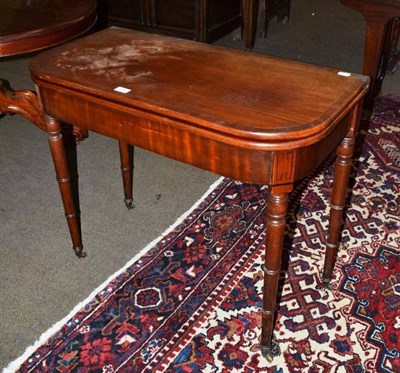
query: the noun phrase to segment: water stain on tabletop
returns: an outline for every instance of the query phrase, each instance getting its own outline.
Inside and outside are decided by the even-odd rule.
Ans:
[[[75,48],[69,51],[65,51],[58,56],[55,62],[56,66],[62,69],[70,71],[71,73],[90,72],[90,74],[112,80],[116,78],[121,79],[122,76],[125,82],[134,82],[141,79],[150,79],[154,73],[148,69],[140,70],[140,65],[146,65],[147,62],[159,59],[161,55],[163,58],[179,60],[182,58],[174,54],[178,50],[160,41],[135,40],[129,43],[122,44],[112,47],[96,48],[92,47],[82,48]]]

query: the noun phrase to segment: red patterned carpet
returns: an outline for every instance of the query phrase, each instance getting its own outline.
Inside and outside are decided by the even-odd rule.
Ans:
[[[224,179],[178,224],[152,245],[141,257],[135,258],[125,268],[79,311],[72,313],[56,333],[43,335],[38,343],[9,367],[10,371],[59,372],[277,372],[400,372],[400,129],[400,97],[380,96],[370,120],[363,120],[359,137],[349,207],[331,291],[321,289],[320,272],[323,265],[324,249],[332,175],[332,166],[303,182],[292,195],[288,232],[285,242],[285,259],[280,304],[275,332],[282,354],[269,363],[260,354],[258,344],[262,287],[262,269],[266,188]]]

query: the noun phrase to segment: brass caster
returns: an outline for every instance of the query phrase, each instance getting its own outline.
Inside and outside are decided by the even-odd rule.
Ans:
[[[134,205],[133,204],[133,200],[131,199],[124,199],[125,204],[129,211],[130,210],[132,209],[136,206]]]
[[[73,247],[73,249],[75,253],[78,258],[85,258],[87,255],[87,253],[83,251],[83,246],[79,246],[77,247]]]
[[[321,288],[324,290],[331,291],[333,290],[333,288],[330,282],[331,282],[331,279],[322,278],[322,284]]]
[[[278,343],[274,337],[271,342],[270,346],[265,346],[260,344],[260,346],[261,352],[264,358],[266,358],[268,362],[272,362],[273,358],[280,355],[281,353],[280,347],[279,347]]]

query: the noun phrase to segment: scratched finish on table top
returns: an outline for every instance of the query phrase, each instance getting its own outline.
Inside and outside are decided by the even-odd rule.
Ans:
[[[190,122],[194,118],[197,125],[204,125],[209,130],[214,130],[236,136],[264,140],[272,139],[287,140],[293,138],[305,137],[322,132],[332,125],[332,121],[363,89],[367,78],[358,75],[344,76],[337,74],[338,70],[317,67],[301,63],[184,40],[117,28],[112,28],[43,53],[32,61],[31,70],[34,77],[68,88],[85,92],[133,107],[152,111],[161,108],[166,115]],[[123,87],[132,90],[128,93],[120,93],[113,90],[117,87]]]

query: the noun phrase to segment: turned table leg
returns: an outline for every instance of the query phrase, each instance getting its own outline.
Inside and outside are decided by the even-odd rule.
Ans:
[[[361,104],[353,110],[352,119],[352,127],[348,134],[342,141],[337,150],[337,158],[335,164],[335,170],[332,195],[328,235],[327,238],[324,268],[322,279],[325,287],[329,288],[329,284],[332,279],[333,268],[335,264],[341,231],[343,212],[345,206],[346,194],[352,163],[352,158],[354,150],[356,128],[359,122],[361,111]]]
[[[119,146],[122,176],[124,192],[124,201],[128,209],[134,208],[133,202],[132,191],[133,169],[133,146],[130,145],[122,141],[119,141]]]
[[[81,258],[86,256],[86,252],[83,252],[83,247],[81,239],[81,233],[79,219],[77,215],[73,193],[71,185],[70,173],[69,173],[67,157],[61,132],[61,123],[57,120],[45,114],[44,116],[46,127],[49,137],[49,143],[58,182],[64,207],[65,214],[67,221],[73,245],[73,249],[78,257]]]
[[[271,192],[268,197],[267,212],[266,239],[265,255],[263,268],[264,276],[263,300],[262,321],[261,350],[264,357],[271,361],[273,357],[280,353],[278,345],[272,341],[272,337],[274,326],[279,275],[281,270],[281,263],[284,233],[285,233],[286,215],[288,204],[288,193],[278,194]]]

